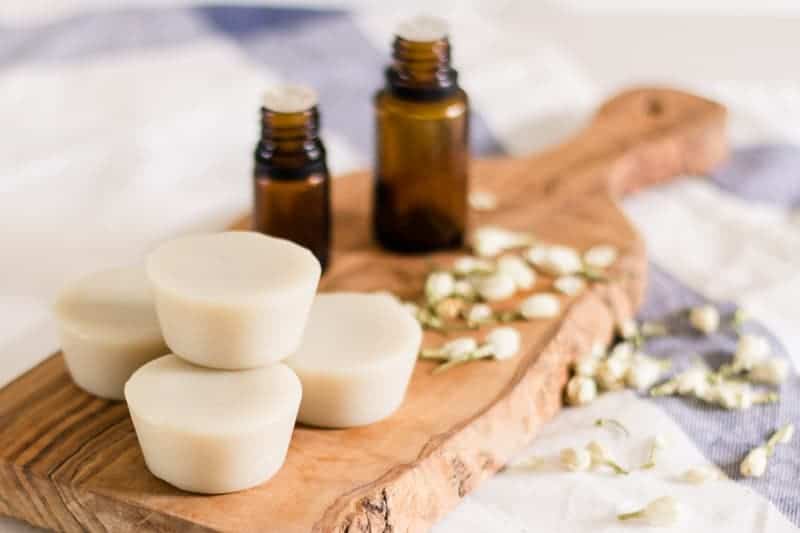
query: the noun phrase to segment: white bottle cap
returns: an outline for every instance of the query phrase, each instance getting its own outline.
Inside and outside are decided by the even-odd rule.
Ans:
[[[419,15],[401,22],[398,26],[396,32],[396,36],[407,41],[420,42],[431,42],[440,40],[448,36],[449,30],[447,22],[443,19],[438,17],[422,15]]]
[[[296,113],[305,111],[310,109],[316,105],[318,101],[316,92],[308,86],[291,84],[282,84],[273,87],[266,91],[263,101],[263,106],[269,110],[278,113]]]

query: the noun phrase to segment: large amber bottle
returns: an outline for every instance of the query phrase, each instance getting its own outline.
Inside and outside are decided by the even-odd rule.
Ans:
[[[291,240],[311,250],[325,269],[328,263],[331,243],[330,184],[324,145],[319,137],[319,117],[316,94],[310,89],[302,86],[285,85],[273,88],[266,94],[261,113],[261,137],[255,151],[253,229],[266,234]]]
[[[469,109],[467,95],[458,85],[456,71],[450,66],[450,46],[445,25],[441,20],[419,17],[400,25],[393,46],[393,63],[386,69],[386,86],[375,96],[376,124],[376,159],[373,216],[376,239],[386,248],[406,252],[422,252],[461,246],[463,241],[467,219]]]

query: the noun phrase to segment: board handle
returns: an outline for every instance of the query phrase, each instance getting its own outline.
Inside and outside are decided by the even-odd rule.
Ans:
[[[684,175],[702,175],[708,173],[727,156],[726,109],[716,102],[678,90],[663,88],[636,88],[616,95],[601,106],[585,128],[570,140],[558,147],[545,153],[532,156],[537,168],[551,168],[546,180],[551,194],[555,189],[568,193],[606,191],[614,196],[619,196]]]

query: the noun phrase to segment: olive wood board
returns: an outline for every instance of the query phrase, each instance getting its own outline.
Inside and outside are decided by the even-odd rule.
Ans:
[[[711,101],[670,89],[633,89],[608,100],[580,133],[562,145],[530,157],[474,160],[471,167],[471,188],[494,192],[500,201],[497,210],[471,213],[470,226],[489,224],[533,232],[539,239],[584,248],[604,242],[617,246],[622,254],[609,272],[609,282],[595,283],[576,297],[566,297],[559,318],[517,323],[523,339],[521,354],[509,360],[474,362],[432,375],[434,363],[418,361],[404,403],[392,417],[366,427],[330,430],[297,425],[284,466],[271,480],[251,490],[214,497],[183,492],[152,476],[146,468],[125,404],[98,399],[77,388],[68,377],[62,356],[57,353],[0,390],[0,512],[41,527],[67,532],[150,531],[304,532],[309,531],[350,533],[425,531],[534,438],[540,427],[560,409],[569,362],[596,342],[609,342],[616,321],[632,316],[642,301],[648,265],[642,240],[618,207],[616,197],[679,175],[706,173],[726,155],[725,108]],[[463,250],[424,256],[388,254],[375,246],[370,237],[371,178],[366,171],[336,178],[333,187],[335,251],[320,290],[392,291],[402,298],[418,298],[431,262],[444,266]],[[427,332],[424,341],[428,346],[443,342],[443,334]],[[540,275],[534,291],[548,290],[552,280]]]

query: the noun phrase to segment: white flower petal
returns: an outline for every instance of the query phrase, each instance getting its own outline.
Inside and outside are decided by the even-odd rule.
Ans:
[[[572,377],[567,384],[566,393],[567,402],[571,405],[584,405],[593,401],[597,395],[597,387],[595,381],[589,377],[577,375]]]
[[[525,299],[520,305],[520,313],[527,319],[534,319],[551,318],[557,316],[560,312],[560,301],[558,297],[553,294],[547,293],[539,293],[531,296]]]
[[[584,254],[583,259],[587,266],[600,269],[606,268],[612,265],[616,260],[618,256],[618,252],[616,247],[609,245],[596,245],[587,250]]]
[[[487,336],[485,341],[492,355],[497,359],[505,359],[513,357],[519,352],[521,343],[521,337],[519,333],[514,327],[498,327],[491,331]]]
[[[504,256],[499,259],[497,263],[497,272],[510,276],[514,281],[519,290],[529,290],[534,286],[536,279],[535,273],[520,257],[514,256]]]
[[[560,292],[567,295],[574,295],[585,289],[586,283],[584,279],[578,276],[572,275],[567,275],[565,276],[561,276],[556,279],[553,284],[554,288]]]
[[[695,307],[690,310],[689,320],[692,326],[697,330],[705,334],[709,334],[714,332],[718,329],[720,321],[720,316],[718,310],[714,307],[710,305],[703,305],[701,306]]]
[[[506,274],[501,273],[497,273],[480,279],[477,286],[478,292],[482,298],[488,301],[496,301],[506,299],[512,296],[516,291],[516,284],[512,278]]]

